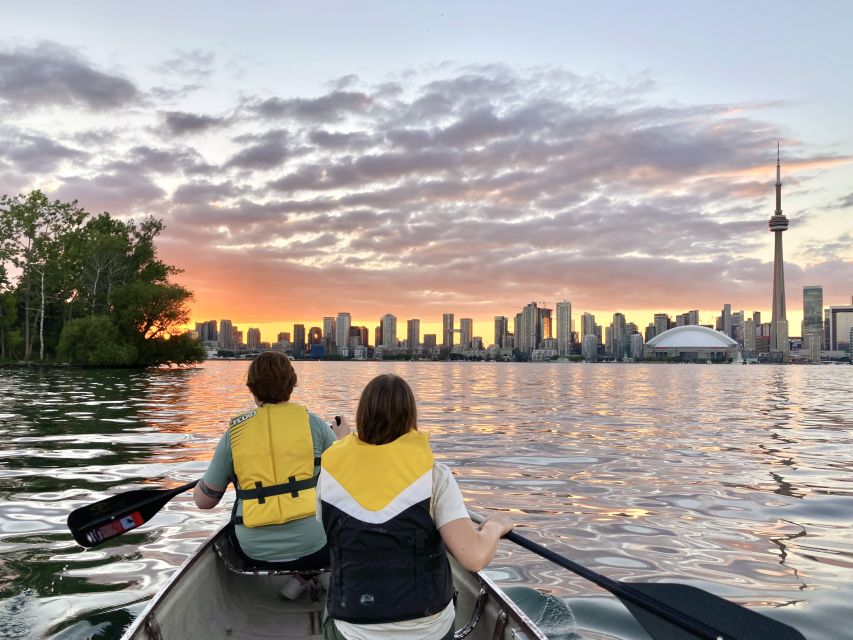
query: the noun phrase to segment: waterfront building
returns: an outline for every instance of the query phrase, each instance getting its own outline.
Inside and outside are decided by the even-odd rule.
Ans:
[[[643,359],[643,347],[644,343],[643,336],[637,332],[630,335],[628,346],[629,345],[630,356],[633,360],[638,361]]]
[[[201,323],[196,323],[196,330],[198,333],[198,339],[204,343],[213,343],[218,342],[218,335],[217,324],[215,320],[209,320]]]
[[[442,317],[442,347],[446,349],[452,348],[454,343],[454,313],[445,313]]]
[[[595,322],[595,316],[587,312],[584,312],[581,317],[581,326],[580,337],[582,344],[584,339],[588,335],[592,335],[597,336],[598,343],[600,343],[600,329]]]
[[[218,347],[222,350],[233,350],[235,346],[234,341],[234,328],[231,321],[232,320],[222,319],[219,326]]]
[[[582,346],[582,353],[583,359],[589,362],[594,362],[597,360],[598,346],[598,338],[593,334],[588,334],[583,337]]]
[[[348,348],[351,323],[351,316],[349,312],[338,312],[335,322],[335,344],[337,348],[337,354],[346,357],[350,356]]]
[[[508,318],[505,316],[494,316],[494,344],[501,348],[503,348],[506,336],[509,332],[508,327]]]
[[[627,348],[627,326],[625,316],[620,311],[613,314],[612,331],[612,342],[611,351],[612,355],[615,360],[624,360]]]
[[[233,325],[231,333],[232,335],[232,343],[234,348],[238,349],[242,348],[244,344],[243,339],[243,332]]]
[[[558,351],[559,356],[566,356],[570,354],[572,339],[572,307],[571,302],[567,301],[556,302],[556,320]]]
[[[743,332],[743,348],[744,354],[754,355],[756,352],[756,328],[754,319],[750,318],[745,321]]]
[[[460,318],[460,341],[459,343],[462,349],[470,349],[473,335],[473,319],[469,318]]]
[[[277,335],[277,341],[281,341],[283,340],[290,341],[290,333],[288,332],[279,332]]]
[[[605,336],[604,340],[605,350],[605,354],[606,354],[612,357],[613,355],[613,328],[612,324],[605,328]]]
[[[653,323],[654,329],[654,335],[658,335],[671,328],[671,322],[668,314],[664,313],[655,313]]]
[[[261,336],[259,328],[249,328],[247,334],[247,348],[254,351],[259,349],[261,341]]]
[[[770,353],[777,359],[787,363],[789,356],[789,348],[787,332],[786,307],[785,295],[782,233],[788,229],[788,220],[783,214],[781,203],[781,168],[779,146],[777,146],[776,208],[774,214],[770,219],[768,225],[775,237],[772,307],[770,339]]]
[[[646,356],[659,359],[666,358],[677,358],[687,361],[725,361],[734,359],[737,355],[738,343],[730,337],[721,332],[707,327],[695,325],[682,325],[671,329],[655,337],[646,344]]]
[[[420,319],[411,319],[407,321],[407,347],[409,353],[415,353],[419,350],[420,340]]]
[[[804,344],[807,349],[809,343],[813,336],[817,338],[819,350],[823,345],[823,291],[822,286],[803,286],[803,312],[802,335]]]
[[[322,344],[323,336],[321,327],[310,327],[308,334],[307,340],[309,345]]]
[[[542,340],[553,337],[552,327],[553,323],[552,309],[543,307],[538,308],[539,320],[536,341],[536,345],[540,344]]]
[[[383,345],[383,338],[381,317],[379,323],[374,329],[374,344],[377,348]]]
[[[717,327],[726,335],[732,338],[732,321],[731,304],[724,304],[721,316],[721,326]]]
[[[474,336],[471,340],[471,351],[482,351],[484,350],[482,337]]]
[[[649,323],[645,330],[645,340],[646,342],[652,338],[656,335],[655,327],[654,323]]]
[[[335,345],[336,333],[336,319],[333,317],[323,317],[323,330],[325,353],[330,355],[335,353],[336,343]]]
[[[850,347],[850,331],[853,327],[853,299],[851,299],[851,305],[831,306],[828,308],[827,320],[829,327],[829,350],[847,352]]]
[[[437,347],[437,338],[436,334],[424,334],[423,339],[423,346],[424,354],[428,357],[433,357],[436,355]]]
[[[381,326],[382,328],[382,345],[387,349],[391,348],[393,349],[397,348],[397,318],[392,314],[385,314],[382,318]]]
[[[538,307],[534,301],[525,306],[521,313],[517,316],[516,337],[516,346],[519,352],[525,355],[529,355],[538,345],[540,336],[540,319]]]
[[[293,356],[296,358],[301,358],[305,356],[306,348],[306,333],[304,324],[293,324]],[[284,339],[289,339],[289,334],[288,337]]]

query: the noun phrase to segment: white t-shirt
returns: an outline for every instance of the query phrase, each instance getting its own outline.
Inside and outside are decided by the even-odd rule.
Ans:
[[[335,620],[336,629],[348,640],[439,640],[447,633],[455,618],[455,610],[452,600],[444,610],[431,616],[398,622],[361,625]],[[430,514],[437,529],[454,520],[469,518],[460,490],[448,467],[436,461],[433,466],[433,482]],[[320,485],[317,489],[317,519],[322,522],[320,495]]]

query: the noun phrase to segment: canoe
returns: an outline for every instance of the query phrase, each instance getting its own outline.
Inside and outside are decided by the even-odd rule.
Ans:
[[[189,640],[194,638],[240,640],[272,638],[292,640],[321,640],[325,595],[315,581],[297,600],[287,600],[279,594],[287,575],[283,572],[247,568],[234,552],[226,525],[209,537],[194,554],[185,561],[123,635],[123,640]],[[454,585],[457,591],[456,638],[475,640],[547,640],[545,633],[510,597],[482,572],[473,573],[464,569],[450,556]],[[545,595],[528,588],[519,599],[516,586],[516,600],[531,602]]]

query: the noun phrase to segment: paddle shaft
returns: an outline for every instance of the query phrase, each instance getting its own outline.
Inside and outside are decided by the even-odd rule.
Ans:
[[[526,538],[515,532],[511,531],[503,537],[524,548],[590,581],[615,595],[622,600],[632,603],[705,640],[728,640],[727,636],[710,626],[668,605],[633,588],[629,585],[597,573]],[[478,523],[483,522],[483,517],[469,512],[471,519]]]

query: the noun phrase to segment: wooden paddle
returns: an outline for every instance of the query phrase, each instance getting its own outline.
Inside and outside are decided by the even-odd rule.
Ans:
[[[692,586],[675,583],[648,583],[638,582],[626,583],[603,576],[512,531],[504,537],[524,548],[596,584],[619,598],[654,640],[807,640],[799,631],[781,622]],[[484,519],[477,514],[470,513],[472,520],[480,524]]]
[[[141,525],[149,520],[174,497],[194,487],[198,480],[170,489],[140,489],[122,493],[76,509],[70,513],[67,519],[67,525],[76,541],[84,547],[94,547]]]

